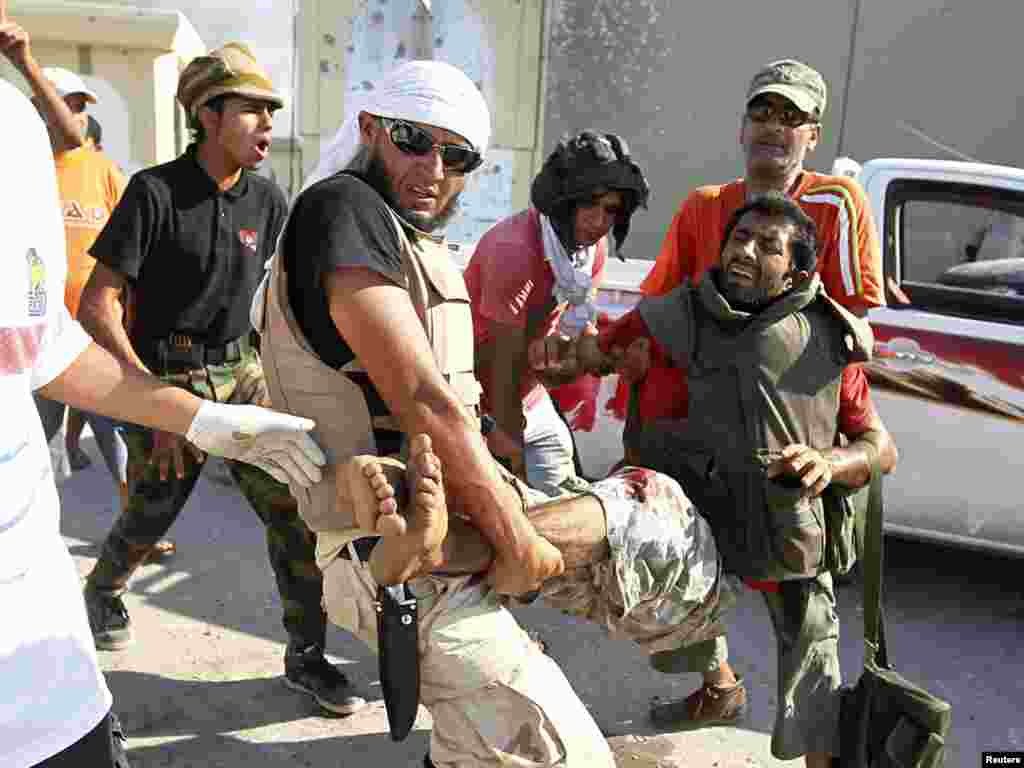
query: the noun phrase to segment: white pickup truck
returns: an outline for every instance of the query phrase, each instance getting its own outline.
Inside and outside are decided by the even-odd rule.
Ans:
[[[857,174],[871,201],[883,254],[888,306],[869,313],[877,337],[875,360],[868,366],[874,398],[900,449],[900,464],[887,482],[887,527],[891,533],[1024,556],[1024,249],[1024,170],[981,164],[928,160],[878,159],[865,164]],[[575,433],[586,473],[598,475],[621,456],[621,423],[607,414],[605,405],[615,386],[608,378],[601,385],[593,429]],[[601,295],[602,308],[615,318],[637,302],[639,283],[651,265],[647,262],[611,263]]]

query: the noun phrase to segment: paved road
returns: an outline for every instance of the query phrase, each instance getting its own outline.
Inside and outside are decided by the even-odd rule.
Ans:
[[[180,548],[177,558],[141,569],[125,601],[137,627],[138,643],[128,650],[100,655],[130,740],[131,758],[137,768],[332,766],[414,766],[426,752],[429,717],[424,711],[413,734],[402,744],[389,741],[374,659],[356,640],[332,629],[327,650],[362,687],[373,704],[350,718],[323,718],[314,703],[282,685],[283,632],[277,595],[266,559],[262,528],[236,489],[205,477],[171,533]],[[954,703],[954,723],[947,766],[976,766],[982,749],[1024,749],[1024,562],[889,539],[887,575],[891,654],[901,672]],[[570,620],[540,605],[516,611],[525,624],[540,632],[604,731],[620,746],[637,756],[621,762],[634,768],[664,766],[782,766],[769,755],[768,736],[775,712],[774,656],[767,616],[757,595],[749,593],[739,602],[731,639],[736,664],[747,677],[753,703],[752,719],[741,729],[725,728],[668,737],[651,728],[643,716],[652,695],[685,694],[698,684],[695,676],[668,678],[653,672],[633,646],[607,639],[596,627]],[[63,487],[63,534],[83,573],[89,569],[115,513],[112,488],[90,438],[82,443],[95,459],[94,466],[73,476]],[[861,661],[859,588],[842,587],[839,596],[843,627],[843,668],[855,676]]]

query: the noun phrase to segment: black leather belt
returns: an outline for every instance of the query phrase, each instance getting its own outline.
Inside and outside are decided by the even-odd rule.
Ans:
[[[360,561],[365,563],[369,560],[370,554],[373,549],[378,542],[380,537],[375,536],[373,537],[364,537],[355,540],[351,543]],[[339,557],[347,560],[351,560],[349,547],[346,545],[339,554]]]
[[[147,365],[152,364],[158,373],[173,373],[201,368],[206,365],[223,365],[239,361],[250,350],[249,338],[245,335],[220,345],[208,345],[203,341],[189,334],[179,333],[171,333],[166,338],[154,340],[140,345],[139,355]]]

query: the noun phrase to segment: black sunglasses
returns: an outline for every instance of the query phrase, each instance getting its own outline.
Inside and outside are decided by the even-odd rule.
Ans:
[[[767,123],[774,119],[786,128],[798,128],[807,124],[817,124],[817,120],[812,116],[794,107],[777,107],[767,102],[755,102],[747,106],[746,113],[747,118],[756,123]]]
[[[462,175],[470,173],[479,167],[483,161],[481,154],[470,147],[452,144],[440,144],[435,142],[432,135],[426,130],[406,121],[381,117],[381,123],[388,132],[392,143],[403,153],[418,156],[428,155],[436,148],[439,152],[444,167],[447,172],[457,175]]]

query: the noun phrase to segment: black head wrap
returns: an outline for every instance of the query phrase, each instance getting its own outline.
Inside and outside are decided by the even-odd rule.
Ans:
[[[631,158],[625,141],[615,134],[607,133],[603,134],[588,130],[573,137],[562,140],[546,160],[540,172],[534,179],[531,186],[531,203],[539,211],[548,216],[568,252],[572,253],[578,249],[574,234],[574,217],[577,206],[582,202],[588,201],[597,190],[615,190],[624,193],[624,212],[612,228],[618,254],[629,230],[631,217],[638,207],[647,208],[649,188],[642,170]]]

